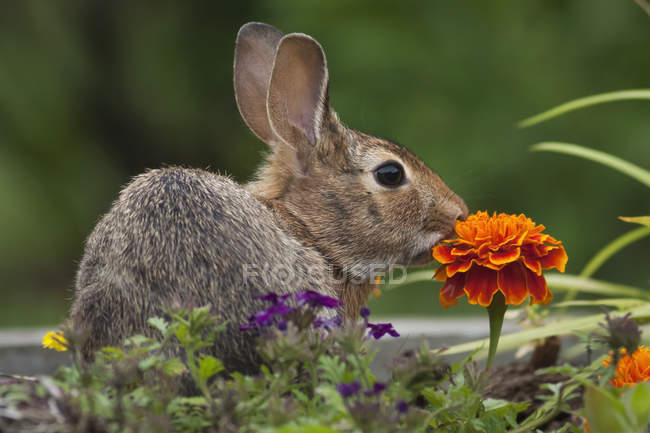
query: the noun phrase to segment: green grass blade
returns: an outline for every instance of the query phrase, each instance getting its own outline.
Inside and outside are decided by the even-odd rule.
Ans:
[[[595,300],[582,300],[570,301],[553,304],[553,307],[589,307],[610,306],[621,310],[628,309],[643,305],[649,301],[641,299],[619,298],[602,298]]]
[[[599,251],[596,255],[591,258],[580,274],[580,277],[588,278],[596,272],[609,258],[628,245],[650,235],[650,227],[641,227],[622,235],[611,242]],[[580,290],[576,287],[568,291],[563,301],[566,302],[574,300]],[[639,296],[634,294],[628,294],[628,296]],[[618,294],[624,294],[624,291],[619,291]]]
[[[650,227],[650,216],[646,216],[630,217],[619,216],[618,218],[623,221],[630,223],[638,224],[643,225],[647,227]]]
[[[556,335],[566,335],[577,331],[584,332],[590,332],[598,327],[598,323],[603,321],[603,314],[596,314],[583,317],[559,321],[540,327],[505,335],[501,337],[499,344],[498,352],[515,349],[533,340],[544,338]],[[489,339],[486,338],[453,346],[448,349],[443,353],[448,355],[462,353],[471,351],[477,348],[482,347],[475,356],[475,359],[484,358],[487,354],[487,350]],[[650,319],[650,303],[645,303],[644,305],[628,310],[633,318],[640,319]]]
[[[593,257],[589,261],[579,276],[585,277],[589,277],[595,273],[600,268],[602,264],[612,256],[627,246],[649,235],[650,235],[650,227],[640,227],[622,235],[611,242],[603,248]]]
[[[577,156],[603,164],[621,172],[637,180],[650,188],[650,171],[617,157],[604,152],[595,150],[569,143],[553,142],[542,142],[531,146],[531,151],[548,151],[562,153]]]
[[[398,283],[392,283],[389,279],[388,286],[381,290],[390,290],[394,289],[398,287],[405,286],[410,284],[424,281],[428,281],[434,283],[435,281],[433,278],[436,269],[427,269],[425,270],[411,271],[407,273],[407,276],[405,280]]]
[[[554,291],[580,292],[599,295],[638,298],[650,300],[650,291],[635,287],[612,283],[574,275],[564,275],[555,273],[551,273],[546,276],[547,285]],[[565,298],[564,303],[573,299],[566,300]]]
[[[517,123],[518,128],[523,128],[531,126],[575,110],[590,106],[614,101],[631,100],[650,99],[650,89],[635,89],[633,90],[628,90],[611,92],[600,94],[590,96],[573,100],[550,109],[534,116],[525,119]]]

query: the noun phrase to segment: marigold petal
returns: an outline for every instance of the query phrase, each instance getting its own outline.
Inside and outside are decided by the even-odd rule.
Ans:
[[[542,300],[541,305],[547,305],[553,300],[554,296],[551,290],[549,289],[547,289],[546,297]]]
[[[535,233],[537,234],[530,235],[527,240],[529,243],[533,243],[544,244],[549,237],[549,235],[540,233]]]
[[[472,226],[471,224],[466,224],[458,223],[455,228],[456,232],[460,238],[467,239],[474,239],[475,237],[475,230]]]
[[[543,244],[533,244],[532,246],[535,250],[536,251],[538,256],[541,257],[547,255],[548,253],[553,247]]]
[[[450,254],[456,258],[461,257],[476,251],[472,246],[467,245],[463,245],[461,246],[456,246],[452,248]]]
[[[447,267],[443,265],[436,269],[434,276],[435,280],[443,282],[447,280],[446,268]]]
[[[568,257],[563,247],[561,245],[556,247],[550,247],[550,251],[544,256],[539,259],[543,269],[557,268],[556,269],[561,272],[565,272],[565,268],[568,260]]]
[[[555,244],[556,245],[560,245],[562,242],[556,239],[550,235],[547,235],[547,240],[546,238],[545,243]]]
[[[451,254],[451,249],[449,246],[442,244],[437,244],[433,249],[433,258],[442,264],[446,264],[454,262],[457,258]]]
[[[498,288],[504,295],[506,304],[513,305],[520,305],[525,299],[528,294],[524,272],[524,268],[521,263],[517,262],[508,265],[498,272]]]
[[[469,270],[472,265],[472,260],[462,261],[459,260],[455,262],[447,265],[446,266],[447,277],[453,277],[457,272],[463,273]]]
[[[629,386],[633,386],[637,383],[641,382],[650,381],[650,349],[641,345],[630,355],[625,349],[621,349],[620,354],[621,355],[616,366],[614,377],[611,381],[612,385],[618,387]],[[609,366],[612,362],[612,353],[609,357],[603,360],[603,366]]]
[[[469,240],[458,238],[454,239],[452,239],[448,241],[450,243],[454,245],[467,245],[471,247],[472,247],[477,243],[473,240]]]
[[[551,292],[548,288],[546,281],[544,277],[536,274],[526,268],[525,273],[527,287],[531,297],[531,304],[539,304],[546,305],[551,301],[553,297]]]
[[[512,249],[504,251],[490,252],[488,256],[491,263],[497,265],[501,265],[515,261],[519,259],[520,255],[520,248],[512,248]]]
[[[497,284],[497,272],[493,270],[484,267],[474,266],[467,275],[467,277],[464,290],[468,297],[468,302],[472,304],[478,304],[484,307],[490,306],[494,295],[498,289]]]
[[[487,258],[490,251],[490,242],[483,242],[477,249],[476,253],[478,257],[485,258]]]
[[[449,308],[449,307],[457,304],[457,299],[465,294],[463,289],[465,284],[465,274],[458,274],[453,277],[448,279],[441,289],[439,293],[439,300],[441,305],[445,308]]]
[[[528,232],[527,230],[522,232],[514,238],[512,243],[515,245],[520,246],[522,245],[524,241],[528,234]]]
[[[529,269],[534,272],[538,275],[542,275],[542,267],[538,259],[533,259],[526,256],[527,255],[523,255],[521,256],[523,264]]]
[[[520,305],[529,294],[533,303],[547,304],[553,297],[542,275],[543,269],[554,268],[564,272],[567,259],[566,254],[560,241],[545,233],[543,224],[538,225],[524,214],[514,215],[494,212],[490,215],[482,210],[456,223],[456,239],[447,240],[433,250],[433,256],[444,265],[436,270],[435,278],[441,280],[458,279],[454,284],[446,285],[441,295],[445,305],[454,305],[458,297],[463,296],[459,292],[461,285],[470,303],[488,306],[497,290],[503,291],[507,304]],[[463,285],[456,284],[462,277]]]
[[[474,259],[473,262],[481,266],[497,271],[501,270],[506,264],[498,264],[491,263],[489,259],[485,258],[486,259]]]

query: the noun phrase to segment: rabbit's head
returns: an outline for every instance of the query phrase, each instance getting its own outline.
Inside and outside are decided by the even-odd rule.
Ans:
[[[259,23],[248,23],[241,28],[237,38],[235,57],[234,80],[237,103],[243,118],[252,131],[271,148],[266,161],[249,187],[255,195],[276,209],[288,226],[302,242],[316,249],[334,266],[364,276],[372,266],[395,264],[405,265],[424,264],[432,261],[431,249],[437,242],[453,233],[456,220],[467,216],[467,206],[435,173],[407,149],[395,143],[350,129],[343,125],[329,105],[327,62],[321,45],[308,35],[296,33],[285,35],[273,27]]]

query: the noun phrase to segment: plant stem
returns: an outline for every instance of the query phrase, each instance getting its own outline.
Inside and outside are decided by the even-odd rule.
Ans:
[[[489,317],[490,335],[488,358],[487,360],[486,369],[488,369],[492,367],[496,353],[499,340],[502,328],[504,317],[507,307],[504,295],[499,291],[497,291],[493,298],[492,303],[487,308]]]

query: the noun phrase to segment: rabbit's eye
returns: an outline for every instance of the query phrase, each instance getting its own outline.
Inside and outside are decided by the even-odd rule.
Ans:
[[[398,186],[403,183],[404,177],[404,172],[403,168],[398,162],[391,161],[382,165],[375,170],[375,177],[378,183],[384,186],[389,187],[394,187]]]

